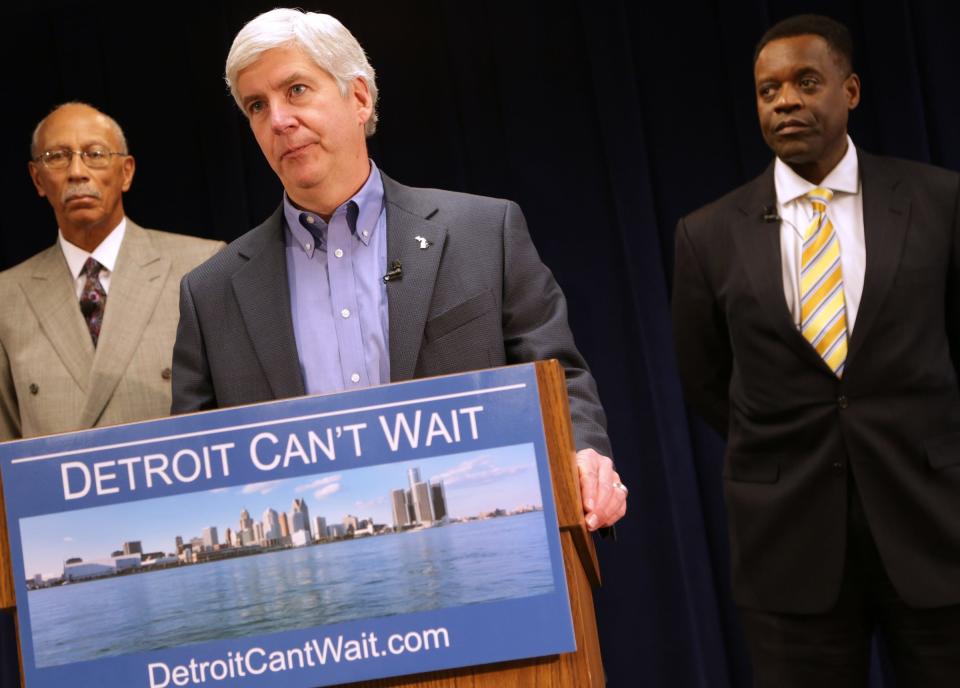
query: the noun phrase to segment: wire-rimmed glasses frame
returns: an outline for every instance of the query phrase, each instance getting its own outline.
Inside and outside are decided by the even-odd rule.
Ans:
[[[33,162],[42,164],[49,169],[65,169],[71,166],[74,155],[79,155],[84,164],[91,169],[103,169],[109,166],[113,156],[126,156],[128,153],[111,151],[104,146],[93,146],[79,152],[69,148],[58,148],[45,151],[35,158],[33,158]]]

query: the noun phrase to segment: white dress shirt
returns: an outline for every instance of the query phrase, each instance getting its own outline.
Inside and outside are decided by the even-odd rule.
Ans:
[[[776,159],[774,173],[778,213],[781,220],[780,236],[783,282],[786,302],[796,325],[800,327],[801,313],[800,280],[803,234],[816,215],[812,203],[804,195],[817,187],[829,188],[835,194],[825,213],[832,223],[839,242],[848,336],[852,333],[863,290],[866,253],[864,231],[862,193],[856,149],[848,135],[846,154],[818,186],[801,177],[780,159]]]
[[[109,294],[111,275],[115,269],[118,255],[125,232],[126,223],[125,216],[120,222],[96,248],[91,254],[66,240],[61,231],[58,230],[59,242],[71,274],[74,278],[76,294],[79,302],[86,280],[86,276],[81,276],[81,271],[88,258],[92,256],[96,260],[105,268],[99,273],[99,279],[105,293]]]

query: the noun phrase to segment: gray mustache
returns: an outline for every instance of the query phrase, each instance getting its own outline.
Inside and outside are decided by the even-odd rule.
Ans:
[[[74,198],[84,196],[91,197],[97,199],[101,199],[101,194],[98,189],[91,185],[85,184],[80,184],[67,187],[64,192],[63,197],[63,202],[66,202]]]

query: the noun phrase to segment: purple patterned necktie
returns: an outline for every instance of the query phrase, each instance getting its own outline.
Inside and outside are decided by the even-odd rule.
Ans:
[[[101,329],[106,299],[106,293],[99,279],[99,273],[104,267],[91,256],[86,262],[81,272],[81,276],[85,275],[86,279],[80,298],[80,309],[86,321],[94,345],[96,348]]]

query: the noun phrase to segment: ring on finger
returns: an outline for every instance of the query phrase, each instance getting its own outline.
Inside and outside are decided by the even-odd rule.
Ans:
[[[621,490],[626,496],[629,492],[628,488],[623,484],[623,483],[619,481],[612,482],[612,487],[616,489]]]

